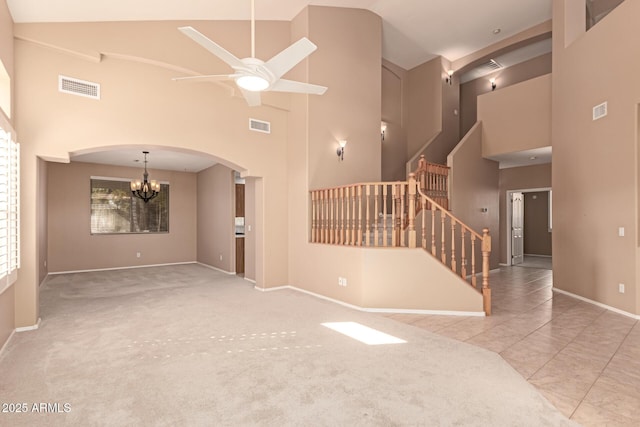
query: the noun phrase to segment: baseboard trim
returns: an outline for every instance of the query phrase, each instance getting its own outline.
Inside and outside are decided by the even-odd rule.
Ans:
[[[271,288],[263,288],[255,287],[255,289],[264,292],[278,291],[279,290],[288,289],[307,294],[311,296],[353,309],[359,311],[373,313],[409,314],[435,315],[464,316],[485,317],[485,312],[479,312],[454,311],[442,310],[403,309],[387,308],[370,308],[362,307],[332,298],[310,291],[292,286],[289,285]]]
[[[22,327],[15,328],[15,332],[19,332],[17,333],[30,331],[37,330],[39,327],[41,322],[41,318],[38,318],[38,319],[35,325],[30,326]]]
[[[636,315],[614,307],[598,302],[576,294],[553,287],[552,290],[559,293],[597,306],[614,312],[640,321],[640,315]]]
[[[244,280],[245,280],[255,285],[256,284],[256,280],[250,279],[245,277]]]
[[[211,265],[199,262],[194,262],[197,264],[210,269],[229,275],[236,275],[236,272],[230,272]]]
[[[13,337],[16,331],[14,329],[10,334],[5,342],[0,349],[0,357],[2,357],[2,355],[7,347],[9,343]]]
[[[122,270],[153,267],[170,266],[178,265],[195,264],[199,262],[195,261],[188,261],[186,262],[164,263],[159,264],[155,264],[132,266],[115,267],[107,268],[103,268],[80,270],[76,270],[56,272],[48,272],[48,276],[51,275],[57,275],[78,273],[93,272],[107,271]]]

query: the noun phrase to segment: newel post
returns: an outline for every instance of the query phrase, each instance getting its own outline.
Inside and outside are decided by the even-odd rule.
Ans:
[[[482,290],[484,311],[487,316],[491,316],[491,290],[489,284],[489,275],[490,265],[489,261],[491,249],[491,238],[488,227],[483,229],[482,248],[481,246],[482,254]]]
[[[416,178],[414,173],[410,173],[408,183],[408,248],[416,248],[416,235],[415,224],[416,206],[415,206],[417,190],[416,189]]]

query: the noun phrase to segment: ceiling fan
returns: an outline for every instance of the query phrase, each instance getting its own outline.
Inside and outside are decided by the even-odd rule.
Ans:
[[[184,77],[174,78],[173,81],[215,81],[234,80],[243,95],[249,106],[257,106],[261,104],[260,92],[271,91],[323,95],[327,87],[301,82],[289,80],[280,78],[318,48],[308,39],[304,37],[265,62],[255,57],[255,0],[251,0],[251,57],[240,59],[190,26],[178,27],[181,32],[228,64],[235,72],[231,74]]]

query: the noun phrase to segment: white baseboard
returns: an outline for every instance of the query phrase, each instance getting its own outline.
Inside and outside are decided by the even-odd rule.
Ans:
[[[553,287],[552,290],[561,294],[569,296],[577,299],[597,306],[614,312],[640,321],[640,315],[633,314],[617,308],[598,302],[576,294]]]
[[[37,330],[39,327],[41,322],[41,318],[38,318],[38,319],[35,325],[23,327],[19,327],[15,329],[15,332],[19,332],[17,333],[30,331]]]
[[[0,358],[7,347],[9,343],[13,337],[15,333],[15,330],[13,330],[5,342],[0,349]]]
[[[245,280],[255,285],[256,284],[256,280],[251,279],[244,277],[244,281]]]
[[[106,271],[121,270],[143,268],[179,265],[194,264],[198,261],[187,261],[185,262],[165,263],[159,264],[155,264],[132,266],[128,266],[107,268],[103,268],[80,270],[76,270],[56,272],[48,272],[48,275],[52,275],[71,274],[76,273],[95,272]]]
[[[264,292],[276,291],[286,289],[294,290],[321,299],[347,307],[356,310],[364,312],[375,313],[411,314],[434,315],[465,316],[484,317],[486,313],[482,312],[450,311],[444,310],[399,309],[383,308],[368,308],[355,305],[319,294],[303,289],[288,285],[271,288],[263,288],[255,287],[255,289]]]
[[[234,275],[237,273],[235,272],[231,272],[221,269],[217,267],[211,266],[211,265],[199,262],[194,262],[197,264],[210,269],[215,270],[222,273],[229,275]]]

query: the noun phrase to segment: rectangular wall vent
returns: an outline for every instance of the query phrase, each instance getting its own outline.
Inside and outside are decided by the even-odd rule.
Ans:
[[[593,119],[594,121],[604,117],[607,115],[607,102],[598,105],[594,107],[593,108]]]
[[[65,93],[96,99],[100,100],[100,85],[96,83],[59,75],[59,91]]]
[[[249,121],[249,126],[250,130],[270,134],[270,122],[263,121],[255,119],[250,118]]]

